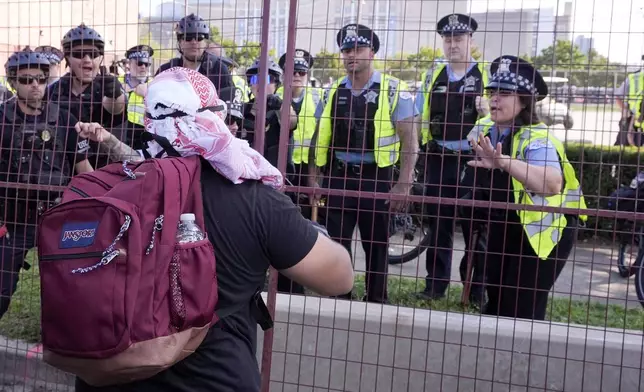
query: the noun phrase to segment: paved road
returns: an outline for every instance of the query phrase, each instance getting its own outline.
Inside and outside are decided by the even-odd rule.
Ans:
[[[573,114],[574,124],[572,129],[567,131],[560,125],[552,127],[553,132],[560,140],[575,141],[585,141],[593,144],[602,145],[612,145],[616,139],[619,129],[618,124],[620,117],[620,113],[607,106],[589,105],[583,110],[573,110]]]
[[[630,307],[635,306],[640,306],[637,300],[633,278],[627,279],[620,277],[615,268],[613,261],[616,257],[616,249],[612,249],[598,243],[586,242],[578,244],[572,251],[567,264],[555,285],[554,292],[556,296],[584,300],[590,299],[597,302],[618,304]],[[389,272],[392,276],[425,277],[425,254],[423,253],[420,257],[402,265],[393,265],[389,267]],[[458,267],[464,252],[465,245],[461,234],[456,232],[455,238],[451,276],[451,281],[460,285],[460,279]],[[364,254],[361,246],[354,245],[353,257],[356,262],[356,271],[365,271]],[[356,231],[354,244],[358,244],[359,235]]]

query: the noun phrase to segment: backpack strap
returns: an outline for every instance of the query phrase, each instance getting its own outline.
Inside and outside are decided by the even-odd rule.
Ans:
[[[165,152],[169,157],[182,157],[174,148],[167,138],[163,137],[147,132],[143,132],[141,138],[142,141],[145,142],[155,141],[161,146],[163,150],[154,157],[145,149],[143,149],[143,154],[146,159],[153,158],[161,158]]]

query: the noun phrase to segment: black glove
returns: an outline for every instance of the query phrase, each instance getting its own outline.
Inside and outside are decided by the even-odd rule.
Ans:
[[[123,93],[121,84],[115,76],[111,75],[102,75],[98,76],[97,80],[100,84],[102,88],[103,94],[106,97],[112,99],[116,99],[120,97]]]
[[[272,94],[267,96],[267,111],[277,110],[278,112],[281,108],[283,102],[281,98],[274,94]]]

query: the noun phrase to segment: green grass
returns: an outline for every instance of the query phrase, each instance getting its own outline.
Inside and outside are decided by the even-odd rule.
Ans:
[[[644,327],[644,309],[639,307],[626,310],[621,305],[608,305],[590,301],[579,301],[562,298],[555,298],[550,300],[547,319],[556,322],[611,328],[637,330],[641,331]],[[17,292],[14,296],[9,310],[0,322],[0,334],[12,338],[35,342],[40,341],[40,285],[38,265],[35,261],[35,253],[31,252],[28,257],[28,261],[32,266],[31,270],[21,272],[21,278]],[[453,312],[463,312],[475,314],[480,311],[474,307],[464,307],[460,302],[462,289],[460,285],[452,284],[445,298],[433,301],[422,300],[415,297],[415,293],[423,289],[425,279],[389,277],[389,300],[392,305]],[[359,273],[356,277],[354,296],[361,299],[364,294],[364,276]]]

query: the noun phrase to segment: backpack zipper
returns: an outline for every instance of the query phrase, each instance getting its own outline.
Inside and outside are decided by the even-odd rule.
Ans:
[[[71,254],[65,254],[61,255],[61,254],[45,256],[40,257],[40,260],[45,261],[57,261],[71,259],[94,258],[99,258],[103,257],[103,252],[91,252]]]
[[[70,190],[73,192],[85,198],[87,198],[91,197],[89,194],[71,185]]]

